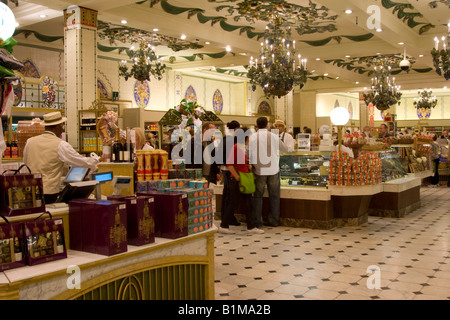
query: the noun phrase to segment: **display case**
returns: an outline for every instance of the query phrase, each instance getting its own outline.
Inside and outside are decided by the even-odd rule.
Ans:
[[[396,179],[406,176],[409,171],[408,169],[409,163],[408,159],[400,157],[397,151],[393,149],[389,150],[385,150],[377,152],[382,161],[382,181],[385,182]]]
[[[332,154],[331,152],[304,152],[299,151],[280,154],[280,165],[281,187],[322,187],[326,188],[328,186],[329,178],[329,165]]]

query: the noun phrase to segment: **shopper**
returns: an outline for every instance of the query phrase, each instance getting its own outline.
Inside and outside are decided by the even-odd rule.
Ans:
[[[145,141],[145,136],[144,132],[141,128],[137,127],[136,127],[132,129],[135,133],[135,146],[136,150],[152,150],[154,149],[150,144]]]
[[[436,134],[433,135],[432,151],[433,171],[433,175],[431,178],[431,183],[430,187],[436,188],[439,184],[439,161],[440,145],[436,142],[437,138]]]
[[[363,134],[362,132],[363,137],[368,138],[372,137],[371,136],[371,128],[369,126],[365,126],[363,130]]]
[[[222,140],[219,144],[218,151],[222,153],[222,157],[218,163],[221,171],[223,184],[223,188],[221,208],[221,217],[224,217],[227,205],[229,204],[230,193],[229,184],[231,174],[226,164],[226,160],[228,157],[234,144],[234,131],[240,128],[240,124],[237,120],[230,121],[232,122],[227,123],[225,133]],[[240,226],[240,223],[234,215],[234,213],[230,219],[230,225]]]
[[[278,226],[280,215],[280,181],[279,158],[279,152],[288,152],[286,144],[282,142],[278,135],[268,131],[268,121],[266,117],[261,117],[257,119],[257,125],[258,131],[251,136],[249,141],[250,161],[254,168],[256,190],[254,194],[253,207],[256,228],[261,228],[263,223],[262,218],[262,212],[263,196],[266,185],[269,193],[270,211],[267,220],[267,224],[271,226]]]
[[[388,128],[386,124],[381,124],[379,128],[379,136],[377,137],[381,138],[385,138],[390,136],[389,131],[388,133]]]
[[[443,135],[442,133],[441,139],[445,139],[449,140],[450,138],[449,134],[447,129],[443,131]]]
[[[55,202],[60,192],[60,186],[69,166],[91,168],[91,170],[95,170],[98,163],[97,159],[80,155],[69,143],[59,138],[65,130],[66,117],[62,117],[61,112],[52,112],[44,115],[44,120],[45,130],[43,134],[28,139],[24,149],[23,161],[30,169],[32,173],[41,173],[43,181],[43,191],[45,204],[50,204]]]
[[[215,138],[214,134],[216,130],[216,126],[211,122],[204,122],[202,126],[202,140],[203,160],[202,166],[203,174],[203,178],[211,183],[217,184],[217,181],[220,180],[220,170],[217,163],[213,159],[215,155],[217,149],[215,145]],[[209,149],[208,146],[212,146]]]
[[[281,141],[282,141],[286,144],[288,148],[288,152],[293,152],[294,150],[294,140],[293,136],[286,132],[286,126],[283,120],[276,120],[275,124],[274,125],[276,129],[278,129]]]
[[[234,144],[228,157],[226,163],[228,169],[230,173],[229,186],[230,197],[229,198],[229,203],[226,208],[225,214],[222,218],[218,232],[220,233],[231,234],[235,232],[229,229],[230,221],[231,223],[234,213],[239,206],[241,202],[244,202],[245,206],[247,229],[249,234],[260,234],[265,232],[261,229],[255,227],[254,223],[252,205],[252,194],[245,194],[240,192],[240,172],[245,173],[251,172],[252,166],[249,162],[248,157],[246,154],[246,146],[248,146],[249,140],[249,136],[252,132],[247,129],[238,129],[235,133]],[[244,139],[245,144],[242,143]]]

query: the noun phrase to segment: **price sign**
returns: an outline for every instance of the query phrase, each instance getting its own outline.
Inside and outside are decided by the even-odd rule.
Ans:
[[[298,145],[298,150],[301,151],[310,151],[310,147],[311,143],[310,138],[310,134],[299,134],[297,135]]]

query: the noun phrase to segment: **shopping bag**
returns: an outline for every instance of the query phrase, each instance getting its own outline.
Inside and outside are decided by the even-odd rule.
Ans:
[[[240,192],[244,194],[252,194],[255,192],[256,188],[255,183],[254,176],[252,172],[247,173],[239,172],[240,179],[239,184]]]
[[[0,176],[0,215],[7,216],[17,216],[45,212],[45,205],[43,197],[43,185],[42,176],[40,173],[32,174],[30,169],[25,165],[21,165],[18,170],[8,170],[3,172]],[[24,168],[28,169],[28,173],[20,173],[23,167]]]
[[[0,224],[0,272],[11,269],[24,266],[26,265],[25,250],[24,246],[23,229],[23,223],[10,223],[4,216],[0,216],[6,223],[4,224]]]
[[[64,238],[64,227],[62,218],[53,218],[49,212],[45,212],[37,218],[31,221],[24,222],[24,230],[26,254],[27,254],[26,261],[28,265],[34,265],[61,259],[67,258],[67,253]],[[49,219],[40,219],[45,214],[49,214]]]

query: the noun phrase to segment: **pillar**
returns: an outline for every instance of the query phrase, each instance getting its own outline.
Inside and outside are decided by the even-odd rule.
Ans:
[[[68,134],[68,141],[73,147],[78,148],[79,130],[79,122],[78,111],[83,110],[87,110],[97,98],[97,11],[90,9],[77,6],[71,6],[64,10],[65,27],[64,25],[65,63],[66,107],[66,115],[68,119],[66,126],[66,130]]]

